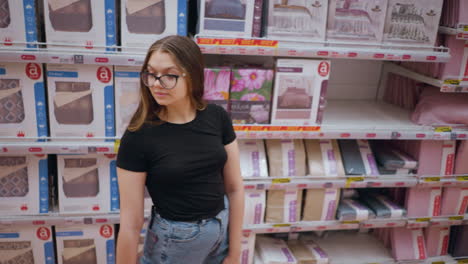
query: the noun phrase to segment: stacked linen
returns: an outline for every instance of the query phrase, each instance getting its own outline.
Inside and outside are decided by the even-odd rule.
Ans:
[[[286,243],[283,240],[264,236],[257,236],[256,240],[256,248],[263,263],[266,264],[297,264],[297,261],[293,254]]]
[[[247,139],[243,140],[238,140],[239,148],[239,155],[241,167],[241,173],[244,178],[255,177],[268,177],[268,170],[266,154],[264,142],[263,140],[254,140]]]
[[[374,158],[374,156],[367,140],[340,140],[338,141],[340,148],[342,157],[346,174],[347,175],[379,175],[377,164]]]
[[[245,192],[244,214],[244,218],[243,223],[245,225],[257,224],[261,224],[264,222],[264,218],[266,206],[266,190],[249,190]]]
[[[375,213],[366,206],[353,199],[344,199],[340,201],[337,212],[337,219],[341,221],[361,221],[376,218]]]
[[[267,201],[265,223],[284,223],[295,222],[300,221],[301,206],[302,198],[302,189],[298,189],[294,190],[269,190],[267,193]]]
[[[340,194],[340,189],[326,188],[328,189],[307,189],[305,195],[303,212],[302,217],[302,221],[330,221],[336,219],[336,211],[338,206]]]
[[[464,187],[445,187],[443,190],[441,208],[441,216],[445,216],[464,215],[467,210],[468,206],[468,188]]]
[[[266,144],[268,156],[269,164],[269,173],[271,177],[281,177],[302,176],[306,176],[306,158],[304,146],[302,139],[295,139],[291,140],[287,139],[283,140],[278,140],[274,139],[272,140],[266,140]]]
[[[441,187],[423,188],[414,187],[408,189],[406,196],[405,207],[407,210],[407,216],[411,218],[422,217],[426,217],[439,216],[441,212],[441,199],[442,189]]]
[[[392,228],[392,237],[391,235],[392,243],[392,252],[395,259],[399,261],[406,260],[424,260],[427,258],[427,254],[426,249],[423,231],[421,228],[417,229],[409,229],[405,227]]]
[[[377,141],[369,141],[376,160],[379,168],[379,173],[384,175],[391,174],[391,175],[398,174],[404,175],[406,174],[410,174],[411,171],[417,169],[419,163],[407,154],[392,145],[387,142]]]
[[[424,233],[428,257],[444,256],[448,254],[448,250],[450,233],[450,227],[445,227],[431,226],[426,228]]]
[[[241,239],[241,264],[257,264],[256,259],[254,263],[255,250],[255,246],[256,234],[251,232],[247,232],[249,233],[243,233]]]
[[[345,176],[343,164],[341,157],[341,153],[338,144],[336,140],[304,140],[306,149],[308,165],[309,173],[311,176],[324,177],[341,177]]]
[[[286,243],[296,259],[298,264],[328,264],[329,262],[328,255],[312,240],[303,239],[299,240],[291,240]]]
[[[381,218],[400,219],[406,215],[406,210],[400,206],[396,204],[384,195],[374,194],[370,194],[366,195],[362,195],[360,200],[372,210],[375,214],[377,218]]]

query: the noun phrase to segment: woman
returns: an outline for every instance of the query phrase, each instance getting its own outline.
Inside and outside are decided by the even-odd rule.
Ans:
[[[140,260],[144,264],[156,263],[191,264],[206,263],[227,264],[240,262],[240,246],[244,201],[243,186],[240,171],[238,147],[231,121],[224,109],[215,105],[206,105],[202,99],[203,95],[204,70],[203,57],[197,45],[187,37],[170,36],[157,41],[150,47],[141,72],[141,102],[129,125],[128,129],[122,138],[117,160],[121,210],[120,229],[117,246],[117,264],[137,263],[137,246],[140,232],[144,220],[143,211],[145,184],[154,202],[152,214],[145,240],[143,255]]]

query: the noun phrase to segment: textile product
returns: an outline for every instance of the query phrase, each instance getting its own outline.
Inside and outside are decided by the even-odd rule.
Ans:
[[[16,79],[0,79],[0,124],[20,123],[24,120],[25,116],[23,101],[22,93],[21,91],[20,80]]]
[[[440,24],[444,26],[455,28],[457,27],[458,23],[468,23],[468,13],[465,11],[468,10],[468,2],[464,0],[453,0],[449,1],[444,1],[442,12],[443,10],[441,19]]]
[[[91,264],[97,264],[96,249],[93,239],[79,239],[75,240],[63,240],[64,248],[62,254],[63,264],[80,264],[84,263]]]
[[[336,212],[338,205],[339,201],[340,193],[339,189],[306,189],[302,221],[330,221],[335,220],[336,216]]]
[[[462,225],[458,226],[451,226],[450,240],[449,247],[449,251],[450,255],[456,258],[459,257],[467,257],[468,255],[468,247],[465,245],[468,245],[468,225]]]
[[[327,254],[318,246],[312,241],[290,240],[287,243],[287,245],[293,254],[297,261],[297,264],[327,264],[329,263]]]
[[[8,0],[0,0],[0,28],[5,28],[9,26],[11,21],[10,12],[9,7]]]
[[[54,112],[56,119],[59,124],[90,124],[94,119],[92,95],[92,91],[89,82],[56,82],[56,91],[54,99]]]
[[[395,203],[386,197],[382,195],[374,195],[370,194],[368,195],[364,195],[360,200],[370,208],[375,214],[377,218],[389,218],[400,219],[406,215],[406,210]]]
[[[163,33],[166,27],[165,4],[165,0],[127,0],[126,11],[126,15],[128,31],[132,33],[145,34],[159,34]]]
[[[448,227],[429,226],[425,230],[425,239],[428,257],[433,257],[447,255],[448,253],[449,240],[450,232],[450,228]]]
[[[424,235],[422,229],[409,229],[405,227],[399,227],[397,228],[392,228],[392,251],[393,255],[396,260],[423,260],[427,258],[426,248],[425,244]]]
[[[243,177],[268,177],[268,170],[266,154],[265,147],[263,140],[238,140],[239,148],[239,153],[241,168],[241,173]]]
[[[465,50],[466,50],[464,41],[459,41],[456,37],[456,35],[444,35],[445,43],[441,43],[450,49],[451,56],[449,61],[446,63],[440,63],[440,70],[439,68],[440,73],[435,77],[443,80],[448,79],[460,79],[464,80],[468,78],[468,72],[466,68],[468,62],[464,55]],[[448,2],[447,0],[443,3]]]
[[[386,169],[392,170],[403,169],[416,169],[418,165],[417,161],[412,158],[408,155],[387,142],[379,141],[369,141],[377,162]]]
[[[240,68],[236,69],[232,69],[231,75],[230,104],[231,117],[234,123],[243,124],[249,124],[253,123],[266,124],[270,123],[270,109],[272,93],[272,86],[274,73],[272,69]]]
[[[244,218],[243,223],[244,225],[257,224],[262,224],[264,221],[265,210],[266,204],[266,194],[265,190],[257,190],[253,191],[245,191],[245,199]]]
[[[301,206],[302,200],[302,190],[269,190],[267,193],[266,216],[265,223],[282,223],[295,222],[300,221]]]
[[[17,241],[13,242],[0,242],[0,264],[35,264],[34,260],[33,251],[30,241]]]
[[[408,189],[406,197],[405,207],[407,210],[407,215],[409,218],[420,217],[426,217],[439,216],[441,207],[441,192],[442,192],[440,187],[428,188],[420,188],[414,187]]]
[[[343,161],[345,170],[347,175],[378,175],[378,168],[371,149],[370,149],[368,141],[364,140],[339,140],[338,142],[339,144]]]
[[[339,204],[337,211],[337,219],[341,221],[358,221],[371,219],[375,219],[375,213],[366,206],[352,199],[343,199]]]
[[[245,4],[242,3],[241,0],[213,0],[209,1],[206,1],[205,9],[206,17],[219,18],[241,19],[245,19]]]
[[[93,26],[91,4],[91,0],[48,0],[49,12],[49,18],[51,22],[52,27],[57,31],[78,32],[89,32]]]
[[[468,172],[468,162],[466,162],[468,159],[468,141],[464,140],[462,140],[459,144],[458,149],[457,147],[455,166],[454,173],[457,174],[467,174]]]
[[[0,156],[0,197],[23,197],[27,195],[29,191],[28,172],[26,158],[25,156]]]
[[[64,174],[62,175],[63,179],[63,190],[66,197],[92,197],[96,196],[99,192],[99,180],[97,160],[96,158],[65,158],[64,162],[65,162]]]
[[[302,176],[306,176],[306,160],[305,151],[302,139],[286,140],[278,140],[274,139],[272,140],[266,140],[266,144],[268,156],[269,166],[269,173],[271,177],[279,177]]]
[[[468,125],[468,106],[466,103],[468,100],[468,94],[458,93],[441,93],[438,88],[432,87],[425,87],[421,94],[420,99],[411,117],[411,121],[419,125],[448,125],[459,124]]]
[[[443,216],[464,215],[467,210],[468,206],[468,188],[456,187],[444,187],[443,192],[442,198],[441,215]]]
[[[204,94],[203,98],[209,102],[222,106],[226,111],[228,108],[229,93],[230,85],[230,81],[231,69],[226,67],[217,67],[213,68],[204,68]]]
[[[289,264],[297,264],[297,261],[293,254],[290,250],[287,245],[283,240],[264,236],[259,235],[256,239],[257,240],[256,245],[257,252],[258,252],[263,263],[268,264],[280,263]]]
[[[345,175],[343,164],[341,157],[341,152],[339,148],[336,140],[305,140],[305,142],[307,157],[309,172],[310,176],[319,176],[321,177],[326,176],[339,177]]]

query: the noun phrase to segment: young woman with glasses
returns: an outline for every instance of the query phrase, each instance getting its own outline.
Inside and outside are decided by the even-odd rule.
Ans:
[[[162,263],[185,264],[211,263],[221,264],[240,263],[240,245],[244,203],[243,186],[240,171],[238,147],[231,120],[224,109],[215,105],[206,104],[203,99],[204,68],[203,57],[198,46],[190,38],[178,36],[169,36],[154,43],[148,51],[141,73],[141,100],[138,108],[121,140],[117,161],[120,196],[120,230],[117,243],[117,264],[137,263],[137,250],[140,233],[144,220],[144,194],[146,186],[154,203],[144,244],[143,256],[139,260],[142,264]]]

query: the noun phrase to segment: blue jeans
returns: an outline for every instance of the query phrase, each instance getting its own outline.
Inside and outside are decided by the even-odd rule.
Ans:
[[[140,264],[158,264],[162,263],[175,264],[221,264],[228,253],[229,244],[228,233],[228,222],[229,216],[228,207],[219,213],[216,217],[193,222],[182,222],[169,220],[162,218],[158,213],[153,213],[152,220],[152,225],[148,227],[148,230],[145,238],[143,255],[140,260]]]

